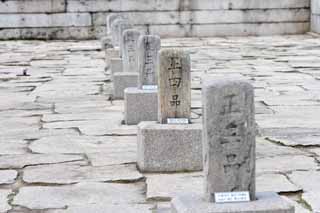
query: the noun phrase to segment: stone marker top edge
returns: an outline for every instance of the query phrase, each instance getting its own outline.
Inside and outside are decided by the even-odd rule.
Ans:
[[[123,32],[123,35],[131,33],[137,33],[141,34],[141,31],[137,29],[131,28],[127,29],[126,28]]]
[[[160,36],[151,34],[147,34],[149,35],[141,35],[139,39],[139,43],[142,42],[143,39],[149,39],[150,38],[159,40],[161,43],[161,39]]]
[[[114,20],[111,25],[111,29],[113,29],[116,25],[121,26],[119,25],[124,25],[129,27],[133,27],[132,26],[128,21],[129,20],[119,18],[119,19]]]
[[[253,89],[253,85],[247,80],[241,80],[234,78],[221,78],[215,79],[208,77],[210,78],[205,78],[202,84],[202,89],[211,88],[215,88],[220,89],[218,88],[229,87],[231,83],[232,84],[236,86],[242,86],[247,87],[251,89]]]
[[[190,53],[187,51],[181,48],[164,48],[160,50],[159,53],[160,56],[178,56],[182,58],[186,57],[186,58],[190,59]]]

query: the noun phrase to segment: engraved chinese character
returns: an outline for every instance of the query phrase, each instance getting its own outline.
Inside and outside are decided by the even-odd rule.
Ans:
[[[224,97],[226,102],[227,102],[227,103],[223,105],[222,110],[220,114],[223,114],[221,115],[237,112],[239,112],[239,110],[240,109],[236,108],[236,104],[238,104],[234,101],[234,97],[236,97],[236,95],[232,94],[230,95],[228,95]]]
[[[173,94],[172,99],[170,102],[171,106],[179,106],[181,103],[181,101],[177,99],[180,97],[178,95],[174,95]]]
[[[181,84],[182,79],[180,77],[177,77],[173,78],[169,78],[170,86],[171,87],[179,88]]]

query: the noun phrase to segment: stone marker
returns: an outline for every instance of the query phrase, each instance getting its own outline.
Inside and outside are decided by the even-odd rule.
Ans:
[[[191,108],[191,82],[190,63],[190,59],[189,55],[185,52],[181,50],[171,49],[165,49],[160,51],[159,60],[159,69],[158,73],[159,77],[158,83],[159,89],[158,101],[159,105],[159,123],[166,124],[168,118],[184,118],[190,120]]]
[[[110,35],[111,33],[111,26],[114,20],[115,21],[117,19],[123,19],[123,16],[120,14],[111,14],[107,16],[106,21],[106,29],[107,35]]]
[[[116,18],[111,24],[111,31],[112,43],[114,47],[118,47],[120,46],[120,42],[122,35],[123,31],[126,29],[131,27],[127,21],[123,19],[119,18]]]
[[[159,92],[158,96],[158,106],[159,122],[140,122],[138,126],[138,166],[141,171],[150,172],[168,172],[191,171],[198,171],[202,169],[202,162],[201,125],[197,123],[195,124],[189,123],[191,106],[190,101],[191,91],[190,86],[191,82],[190,73],[190,62],[189,55],[183,51],[172,49],[167,49],[159,52],[158,83],[158,88]],[[173,123],[167,124],[167,118],[173,118],[175,119],[184,118],[188,119],[186,123]]]
[[[255,200],[255,132],[254,109],[254,96],[253,87],[248,83],[241,81],[218,80],[204,85],[203,96],[203,131],[204,167],[206,191],[206,197],[208,201],[214,202],[214,195],[218,192],[223,192],[248,191],[250,195],[251,200]]]
[[[101,40],[101,45],[102,45],[101,47],[103,51],[108,51],[106,50],[110,49],[114,48],[112,44],[112,39],[109,37],[103,37]]]
[[[123,38],[123,34],[125,30],[132,29],[132,27],[128,21],[129,20],[122,20],[122,24],[121,22],[119,30],[118,34],[119,32],[118,38],[119,36],[119,45],[120,49],[119,56],[122,57],[123,53],[123,40],[124,42]]]
[[[138,54],[139,81],[139,88],[127,88],[125,91],[125,109],[124,113],[125,117],[125,123],[128,125],[135,125],[142,121],[156,121],[158,114],[158,107],[157,72],[156,68],[158,59],[158,52],[160,49],[161,44],[159,36],[145,35],[140,37],[137,50]]]
[[[123,71],[126,72],[138,72],[138,50],[137,52],[139,38],[141,35],[140,31],[133,29],[128,29],[123,32],[122,41],[122,47],[123,49],[121,51],[123,55],[122,54],[123,64]]]
[[[105,64],[106,62],[105,70],[108,70],[110,66],[110,60],[113,55],[114,49],[112,43],[112,39],[109,37],[104,37],[104,39],[103,37],[101,41],[102,47],[102,49],[105,53]]]
[[[161,45],[160,37],[159,36],[151,35],[144,35],[146,36],[141,36],[138,43],[139,69],[139,89],[143,89],[143,85],[148,86],[158,85],[158,76],[156,68],[157,68],[158,62],[158,53],[160,49]]]
[[[252,86],[248,82],[237,80],[207,80],[203,85],[202,93],[203,105],[203,132],[202,136],[203,146],[203,168],[205,180],[205,190],[204,199],[199,193],[181,194],[172,199],[171,204],[173,213],[271,213],[294,213],[294,207],[280,196],[272,192],[255,193],[255,130],[254,107],[254,91]]]

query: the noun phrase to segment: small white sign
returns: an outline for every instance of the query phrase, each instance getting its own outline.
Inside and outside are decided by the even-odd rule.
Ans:
[[[185,118],[167,118],[167,123],[170,124],[189,124],[189,119]]]
[[[249,202],[250,200],[249,192],[248,191],[244,191],[242,192],[229,192],[215,193],[215,202],[218,203],[223,203],[240,202]]]
[[[143,85],[142,88],[144,90],[157,90],[158,88],[158,86],[156,85]]]

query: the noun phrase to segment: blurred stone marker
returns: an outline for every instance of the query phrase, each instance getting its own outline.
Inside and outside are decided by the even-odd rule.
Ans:
[[[139,37],[141,36],[141,32],[137,30],[133,29],[128,29],[123,32],[122,41],[123,44],[121,52],[122,52],[123,66],[123,71],[126,72],[138,72],[139,65],[138,60],[138,45]]]
[[[152,90],[157,89],[158,81],[157,67],[158,63],[158,53],[160,49],[161,45],[160,37],[159,36],[151,35],[144,35],[146,36],[141,36],[138,43],[139,65],[139,88],[145,90]]]
[[[139,81],[138,88],[127,88],[125,91],[124,106],[125,104],[124,117],[125,123],[128,125],[135,125],[143,121],[156,121],[158,114],[158,107],[157,76],[158,53],[160,49],[161,43],[159,36],[148,35],[144,35],[139,38],[137,49],[138,57]]]

